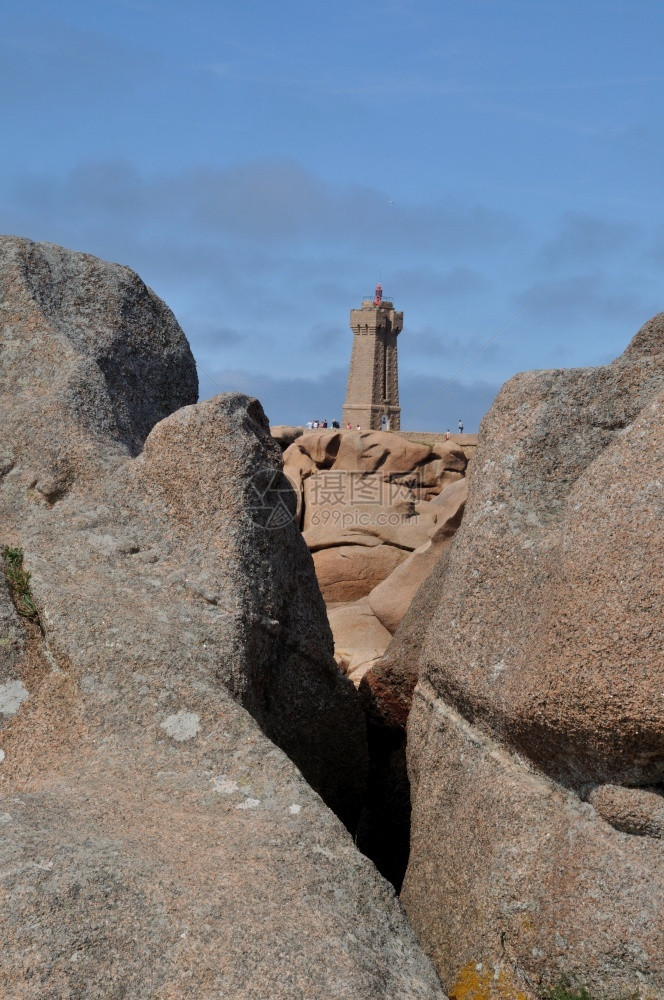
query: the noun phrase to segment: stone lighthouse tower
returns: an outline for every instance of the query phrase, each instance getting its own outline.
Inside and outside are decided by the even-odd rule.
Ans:
[[[403,326],[403,313],[395,312],[392,301],[383,301],[381,284],[376,287],[375,299],[363,300],[361,308],[350,310],[350,325],[354,336],[345,403],[343,409],[343,427],[350,423],[353,429],[359,424],[362,429],[388,429],[394,431],[400,429],[400,412],[398,386],[397,337]]]

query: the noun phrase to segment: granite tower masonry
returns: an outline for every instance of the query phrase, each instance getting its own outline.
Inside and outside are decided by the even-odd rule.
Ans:
[[[394,311],[393,302],[382,299],[382,289],[379,283],[376,289],[375,299],[363,300],[361,308],[350,310],[350,325],[354,336],[345,403],[343,409],[343,427],[350,423],[353,429],[358,425],[363,429],[382,429],[396,431],[400,429],[400,412],[398,386],[397,337],[403,326],[403,313]]]

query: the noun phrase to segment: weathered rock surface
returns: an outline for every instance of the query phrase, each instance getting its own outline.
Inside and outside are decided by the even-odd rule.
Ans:
[[[410,431],[400,431],[401,436],[410,441],[421,444],[427,444],[433,448],[440,444],[445,446],[450,444],[461,449],[468,460],[472,459],[478,442],[478,434],[464,434],[452,433],[449,440],[445,440],[445,436],[439,433]]]
[[[467,494],[467,481],[465,477],[449,486],[431,502],[440,507],[439,519],[429,532],[429,537],[417,548],[385,579],[370,592],[368,600],[373,613],[388,631],[394,634],[422,583],[429,577],[445,548],[451,541],[461,522]]]
[[[409,442],[396,434],[379,431],[345,433],[342,437],[333,468],[362,473],[375,473],[379,471],[384,478],[389,479],[395,475],[408,473],[420,465],[425,463],[431,454],[429,447]]]
[[[297,495],[297,517],[314,560],[317,578],[327,604],[359,601],[373,591],[373,617],[366,610],[350,612],[347,620],[370,622],[373,635],[381,632],[373,618],[393,633],[420,583],[426,578],[461,519],[462,508],[456,520],[434,500],[464,479],[468,458],[457,444],[434,439],[431,445],[409,441],[398,434],[376,431],[363,432],[319,430],[304,433],[284,452],[284,471]],[[376,647],[372,639],[355,648],[337,647],[337,659],[358,682],[368,662],[365,650]],[[339,634],[339,612],[334,614]],[[359,639],[360,629],[351,630]],[[400,570],[405,560],[409,569]],[[438,532],[445,522],[448,528]]]
[[[304,480],[309,476],[323,470],[341,474],[336,481],[333,474],[329,478],[330,484],[346,479],[358,482],[365,476],[368,482],[379,481],[405,487],[415,500],[429,500],[444,488],[464,475],[468,460],[462,448],[450,442],[435,439],[433,446],[409,442],[399,434],[377,431],[359,432],[332,430],[304,431],[284,452],[284,471],[293,480]]]
[[[334,639],[335,657],[342,670],[355,684],[359,684],[362,677],[385,652],[392,636],[374,614],[367,599],[363,598],[357,601],[333,606],[328,609],[328,618]]]
[[[84,674],[80,683],[69,668],[56,676],[45,663],[42,679],[26,680],[31,694],[1,738],[5,749],[0,797],[0,870],[2,882],[0,991],[5,998],[113,997],[282,997],[443,997],[390,889],[353,845],[352,839],[283,753],[267,740],[251,717],[216,683],[205,689],[202,671],[197,675],[198,698],[185,676],[178,691],[165,690],[147,671],[117,690],[115,676]],[[113,725],[95,725],[111,715]]]
[[[25,659],[25,633],[21,628],[10,597],[10,593],[5,580],[4,572],[0,576],[0,732],[9,716],[6,707],[12,700],[10,692],[10,688],[17,683],[18,673],[18,665]]]
[[[432,956],[452,996],[477,966],[501,970],[514,989],[505,995],[515,997],[517,988],[534,994],[542,978],[550,986],[567,974],[600,997],[638,996],[652,1000],[661,996],[662,880],[662,841],[618,833],[573,793],[529,770],[494,739],[485,736],[421,683],[417,688],[409,723],[409,768],[412,792],[411,855],[402,895],[420,939]],[[427,740],[427,763],[414,764],[415,750]]]
[[[324,549],[320,549],[313,553],[313,559],[319,586],[324,599],[327,603],[355,601],[367,595],[378,583],[386,578],[407,557],[407,552],[390,545],[369,546],[359,545],[343,545]]]
[[[439,510],[438,521],[430,528],[427,542],[411,554],[364,599],[375,618],[393,637],[385,644],[383,656],[373,661],[365,660],[363,668],[347,674],[357,683],[366,713],[369,750],[369,776],[366,796],[357,838],[359,847],[372,858],[381,872],[399,889],[403,880],[410,851],[410,789],[406,758],[406,726],[419,669],[419,650],[429,622],[438,602],[439,592],[423,585],[444,555],[461,522],[467,495],[467,482],[465,478],[446,488],[428,504],[419,504]],[[336,651],[337,638],[334,625]]]
[[[196,401],[198,393],[196,366],[187,341],[170,309],[128,268],[105,262],[86,254],[76,254],[56,245],[12,237],[0,237],[0,295],[3,329],[0,404],[3,413],[12,414],[13,436],[5,436],[5,452],[0,458],[0,465],[11,463],[14,446],[21,448],[29,435],[33,467],[33,488],[48,499],[59,499],[76,476],[94,474],[100,461],[107,463],[113,455],[137,454],[153,425],[179,407]],[[99,453],[99,442],[106,444],[103,459]]]
[[[390,889],[353,845],[352,838],[269,736],[279,743],[350,826],[354,822],[364,781],[364,723],[353,687],[337,670],[312,563],[293,517],[293,499],[280,472],[279,450],[257,401],[229,394],[175,411],[195,389],[177,370],[176,355],[189,374],[186,341],[167,311],[145,290],[150,312],[165,316],[144,336],[140,309],[134,338],[131,309],[119,327],[107,370],[98,362],[99,340],[76,335],[75,350],[62,330],[77,329],[77,316],[95,313],[100,288],[108,315],[123,315],[125,288],[139,282],[130,272],[62,250],[11,240],[2,242],[3,318],[0,384],[3,408],[0,453],[10,455],[0,479],[0,544],[22,547],[41,623],[18,622],[2,582],[0,601],[0,758],[0,993],[7,997],[247,998],[444,996]],[[48,493],[35,487],[35,467],[67,459],[67,489]],[[120,385],[123,366],[150,382],[136,400]],[[52,259],[67,277],[65,317],[59,314]],[[161,372],[159,344],[165,349],[164,384],[152,400],[151,372]],[[19,362],[25,388],[11,395]],[[73,383],[90,407],[72,404]],[[47,379],[45,355],[58,371]],[[118,269],[126,276],[114,292]]]
[[[484,422],[464,524],[445,577],[444,597],[429,630],[423,657],[431,684],[454,703],[462,698],[474,718],[497,728],[552,776],[577,786],[584,782],[656,783],[664,777],[664,707],[660,697],[664,684],[664,664],[654,650],[661,647],[662,581],[650,568],[662,562],[661,433],[662,354],[636,354],[634,346],[608,368],[519,375],[506,384]],[[662,340],[664,317],[652,329],[652,340]]]
[[[622,357],[606,368],[521,374],[505,385],[482,425],[462,527],[423,588],[435,597],[416,666],[419,682],[408,726],[408,754],[413,810],[411,854],[402,897],[423,944],[436,963],[445,986],[458,993],[470,969],[494,967],[525,987],[569,975],[607,999],[630,994],[655,998],[664,993],[663,925],[664,843],[646,831],[658,810],[638,792],[622,800],[596,786],[661,786],[664,769],[664,680],[661,576],[652,568],[662,565],[662,391],[664,387],[664,313],[640,330]],[[629,834],[620,814],[640,817],[641,829]]]
[[[590,793],[587,798],[597,813],[616,829],[629,834],[659,838],[664,840],[664,794],[655,788],[630,788],[618,785],[607,784],[596,787]]]
[[[305,532],[320,528],[335,529],[340,532],[352,528],[372,528],[389,525],[392,517],[396,525],[404,522],[408,525],[409,516],[415,513],[415,499],[412,491],[405,487],[384,481],[380,475],[355,473],[344,471],[323,471],[310,474],[304,481],[304,516],[302,528]],[[285,465],[285,472],[290,472],[290,466]]]
[[[273,425],[270,429],[271,435],[279,444],[283,451],[292,444],[299,437],[304,433],[305,428],[301,426],[277,425]]]
[[[375,511],[365,511],[366,521],[346,527],[326,524],[322,526],[309,528],[304,531],[305,542],[311,552],[346,544],[356,544],[370,547],[383,544],[390,545],[409,551],[414,551],[427,541],[435,530],[440,519],[440,512],[430,512],[426,503],[415,505],[397,503],[387,518],[381,518],[381,512],[379,507],[376,518],[372,517]]]
[[[337,456],[342,436],[342,432],[338,430],[322,429],[313,431],[306,431],[290,446],[285,450],[283,458],[286,467],[292,464],[297,466],[301,465],[303,456],[311,460],[317,468],[331,468]]]

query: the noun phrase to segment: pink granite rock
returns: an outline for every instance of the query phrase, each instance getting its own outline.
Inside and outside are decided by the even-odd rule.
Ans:
[[[313,561],[320,590],[326,603],[350,601],[355,601],[367,595],[378,583],[386,578],[407,556],[407,551],[388,545],[369,547],[362,545],[342,545],[319,550],[313,553]]]
[[[446,501],[437,505],[441,512],[435,527],[430,530],[430,537],[393,570],[391,574],[374,588],[368,596],[368,602],[373,612],[385,628],[393,634],[399,625],[419,588],[432,572],[444,550],[450,543],[461,522],[467,494],[467,479],[463,479],[451,485],[439,495]]]
[[[0,703],[0,996],[38,1000],[48,997],[213,998],[293,1000],[297,997],[444,998],[432,968],[419,949],[392,890],[355,848],[352,837],[319,796],[325,796],[352,827],[363,785],[365,727],[353,685],[339,674],[310,556],[294,521],[294,498],[281,469],[280,453],[258,401],[231,393],[178,409],[195,394],[194,367],[186,341],[169,312],[130,271],[64,250],[7,238],[0,240],[0,280],[3,302],[0,362],[0,546],[21,549],[40,623],[18,618],[0,562]],[[63,487],[38,489],[37,467],[57,471],[66,459]]]
[[[428,458],[430,451],[429,446],[416,444],[408,441],[396,434],[379,431],[366,431],[364,432],[350,432],[343,435],[333,467],[334,469],[366,473],[375,473],[379,471],[383,477],[388,478],[396,474],[409,472]]]
[[[390,634],[374,615],[367,599],[363,598],[357,601],[332,606],[328,610],[328,617],[333,636],[337,661],[343,664],[343,670],[353,683],[358,685],[366,672],[384,653],[391,639]]]
[[[567,976],[609,1000],[627,995],[654,998],[664,993],[662,901],[664,897],[664,848],[643,817],[658,814],[632,787],[660,788],[664,772],[664,678],[661,575],[654,568],[664,564],[662,527],[662,396],[664,388],[664,313],[647,323],[620,358],[605,368],[522,374],[507,382],[482,424],[463,524],[422,590],[430,593],[430,610],[415,671],[420,678],[408,725],[408,763],[413,795],[412,847],[402,898],[421,939],[449,989],[466,968],[496,967],[529,988]],[[593,789],[607,784],[625,789],[622,796]],[[625,832],[630,814],[643,828]]]

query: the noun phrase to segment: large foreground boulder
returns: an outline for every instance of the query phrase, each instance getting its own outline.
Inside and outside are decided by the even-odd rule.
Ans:
[[[178,409],[190,396],[135,393],[135,407],[112,363],[103,379],[96,339],[62,334],[78,327],[76,302],[84,315],[96,311],[95,289],[112,289],[116,267],[63,251],[7,239],[2,246],[3,296],[12,305],[11,320],[2,330],[0,465],[0,902],[0,994],[9,998],[111,997],[150,998],[443,997],[432,968],[419,950],[398,902],[322,799],[353,829],[362,797],[366,760],[364,721],[353,686],[338,671],[312,561],[294,519],[294,495],[280,471],[280,453],[258,401],[232,394]],[[116,335],[127,346],[126,371],[161,371],[158,344],[163,343],[174,382],[181,381],[171,352],[187,360],[186,340],[169,313],[144,339],[129,310]],[[43,256],[59,260],[68,285],[64,318]],[[79,409],[71,402],[72,369],[83,394],[90,378],[100,405]],[[66,468],[62,490],[39,490],[34,469],[53,469]],[[40,338],[57,359],[57,374],[49,383],[41,367]],[[108,296],[107,314],[123,317],[125,284]],[[25,389],[12,396],[18,358]]]
[[[28,636],[11,699],[0,684],[3,759],[0,773],[1,995],[9,1000],[71,997],[186,998],[343,997],[444,998],[428,962],[420,952],[393,893],[287,757],[267,740],[254,721],[204,668],[185,662],[178,688],[158,670],[124,658],[124,675],[112,669],[114,642],[101,640],[100,670],[80,673],[75,660],[53,667],[50,651],[36,625]]]
[[[660,839],[664,769],[664,662],[662,658],[662,393],[664,389],[664,313],[641,329],[621,358],[606,368],[532,373],[515,377],[505,386],[482,424],[463,525],[424,587],[433,597],[415,671],[419,681],[408,725],[408,758],[413,810],[411,854],[402,896],[417,932],[453,996],[467,996],[482,969],[517,992],[569,976],[604,997],[660,997],[664,992],[664,842]]]

